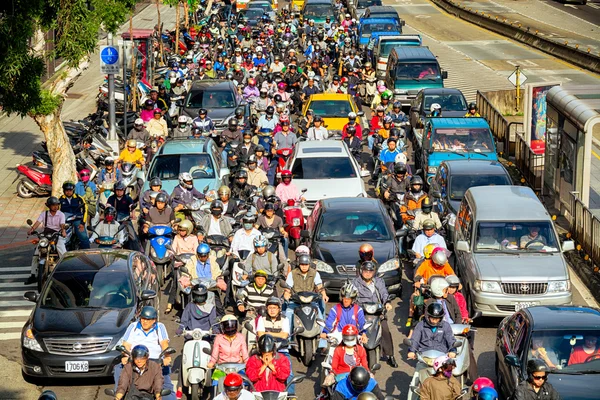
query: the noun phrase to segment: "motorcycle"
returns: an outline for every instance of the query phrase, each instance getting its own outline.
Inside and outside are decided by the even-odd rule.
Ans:
[[[224,387],[223,382],[226,375],[232,373],[239,373],[247,368],[245,363],[220,363],[215,365],[213,374],[213,378],[215,375],[222,375],[218,380],[217,378],[217,383],[212,385],[212,394],[211,398],[215,398],[218,394],[224,392]]]
[[[205,331],[198,328],[191,330],[183,329],[182,336],[191,336],[191,340],[186,340],[183,348],[182,357],[182,387],[187,388],[192,400],[200,400],[203,393],[203,388],[211,386],[211,379],[207,365],[208,365],[211,355],[211,343],[212,339],[210,331]]]
[[[226,295],[226,299],[231,299],[233,300],[232,304],[235,304],[235,300],[233,298],[237,293],[239,289],[248,284],[248,278],[244,279],[244,276],[247,274],[244,263],[250,255],[252,253],[248,250],[240,250],[237,255],[231,253],[231,269],[230,280],[228,283]]]
[[[229,239],[225,236],[221,235],[209,235],[204,238],[204,240],[210,247],[210,256],[215,258],[221,270],[223,270],[228,264],[228,256],[227,254],[230,247],[230,243]]]
[[[283,148],[281,149],[277,149],[276,153],[278,160],[277,172],[280,173],[284,170],[288,160],[291,156],[293,152],[293,148]]]
[[[136,202],[139,196],[142,185],[143,177],[143,171],[136,165],[132,163],[122,163],[121,168],[122,178],[122,182],[126,185],[127,189],[127,194]]]
[[[43,196],[50,196],[52,192],[52,169],[48,169],[35,166],[31,163],[26,164],[17,164],[16,166],[18,174],[13,182],[21,177],[21,179],[17,185],[17,193],[20,198],[30,198],[34,195]]]
[[[369,323],[371,324],[365,329],[365,333],[368,339],[367,343],[364,343],[363,345],[367,353],[368,364],[370,368],[377,363],[380,357],[380,344],[382,335],[381,320],[385,318],[386,314],[386,310],[383,304],[379,303],[364,303],[362,307],[363,307],[365,319],[365,325]],[[388,303],[397,297],[392,293],[388,298]]]
[[[285,220],[284,221],[284,227],[288,235],[290,242],[290,248],[294,249],[301,245],[303,237],[302,233],[306,228],[304,213],[308,214],[309,212],[304,202],[293,200],[295,199],[288,199],[287,205],[284,209]],[[306,193],[306,189],[302,189],[302,194]]]
[[[147,242],[145,252],[155,264],[158,272],[158,279],[160,287],[164,284],[169,272],[169,266],[171,263],[171,258],[167,251],[167,246],[172,244],[173,230],[171,226],[163,225],[151,225],[148,229],[148,235],[149,239]]]
[[[302,374],[296,374],[292,380],[286,385],[286,390],[283,392],[272,391],[268,391],[256,392],[252,383],[246,378],[243,380],[248,384],[256,399],[257,400],[287,400],[288,396],[288,392],[287,391],[291,385],[300,383],[304,380],[306,376]]]

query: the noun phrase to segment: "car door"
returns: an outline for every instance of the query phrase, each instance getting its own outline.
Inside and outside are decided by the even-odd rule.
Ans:
[[[410,111],[410,117],[409,115],[411,126],[416,128],[418,123],[422,106],[423,94],[423,90],[419,91],[415,99],[413,100]]]
[[[515,355],[523,364],[523,355],[526,351],[526,340],[528,329],[528,325],[526,317],[522,312],[518,312],[509,318],[503,325],[499,332],[497,346],[497,378],[500,389],[507,397],[512,395],[516,386],[518,385],[522,372],[521,367],[513,366],[506,362],[505,357],[511,355]]]
[[[472,215],[469,203],[465,197],[462,202],[456,219],[454,244],[456,249],[456,242],[461,241],[466,241],[470,249],[472,248],[471,243]],[[471,253],[455,250],[456,262],[456,271],[458,275],[462,277],[463,281],[467,288],[467,296],[469,296],[468,290],[469,291],[471,284],[469,273],[467,270],[468,260],[468,255]]]

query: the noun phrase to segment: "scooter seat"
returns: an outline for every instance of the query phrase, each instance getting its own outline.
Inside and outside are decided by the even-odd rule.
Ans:
[[[30,169],[40,173],[48,175],[52,175],[52,169],[41,167],[30,165],[29,167]]]

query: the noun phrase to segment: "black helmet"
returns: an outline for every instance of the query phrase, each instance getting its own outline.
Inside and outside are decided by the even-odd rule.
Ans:
[[[224,206],[223,202],[220,200],[213,200],[210,205],[210,210],[212,211],[218,209],[219,209],[223,210]]]
[[[124,190],[126,189],[126,185],[121,181],[118,181],[114,186],[114,190]]]
[[[265,151],[265,150],[264,146],[259,144],[260,145],[257,145],[255,149],[255,153],[260,151],[264,153]]]
[[[233,118],[228,121],[228,126],[230,130],[232,130],[237,129],[238,125],[238,123],[237,119],[233,119]]]
[[[235,335],[237,333],[238,329],[238,321],[236,317],[234,315],[230,314],[226,314],[221,318],[220,325],[221,332],[226,335],[231,336]]]
[[[207,301],[208,293],[207,288],[203,285],[196,285],[192,290],[192,298],[194,303],[197,304],[203,304]]]
[[[144,345],[137,345],[132,349],[131,354],[133,360],[134,360],[142,358],[149,358],[149,349]]]
[[[276,104],[277,103],[281,103],[282,101],[283,100],[281,95],[277,94],[273,97]]]
[[[281,308],[281,302],[280,298],[275,296],[272,296],[268,298],[266,302],[266,306],[272,305],[276,305]]]
[[[435,302],[433,302],[427,306],[426,313],[427,319],[430,325],[435,326],[437,326],[442,320],[444,316],[444,310],[442,304]],[[438,324],[433,325],[429,319],[430,318],[440,318],[440,322],[438,322]]]
[[[472,102],[470,104],[469,102],[468,109],[471,110],[477,110],[477,106],[476,103]]]
[[[60,205],[60,201],[57,197],[53,196],[52,196],[48,198],[46,202],[46,206],[49,207],[52,205]]]
[[[416,175],[412,177],[410,183],[411,186],[416,185],[423,185],[423,180],[420,175]]]
[[[157,319],[157,309],[152,306],[144,306],[141,311],[140,316],[140,318],[145,319]]]
[[[168,200],[168,198],[166,194],[161,192],[156,197],[155,201],[157,202],[161,202],[166,204]]]
[[[75,186],[73,182],[67,181],[68,182],[64,182],[62,186],[63,191],[72,190],[74,190]]]
[[[390,137],[394,137],[399,138],[402,136],[403,138],[403,135],[401,135],[401,131],[397,128],[391,128],[389,134]]]
[[[115,163],[115,162],[114,158],[110,157],[107,157],[104,161],[104,165],[106,166],[110,165],[114,165]]]
[[[235,111],[235,115],[237,118],[241,118],[245,113],[245,111],[243,107],[237,107]]]
[[[198,115],[207,115],[208,112],[207,111],[205,108],[201,108],[200,110],[199,108]]]
[[[242,218],[242,223],[255,223],[256,221],[254,214],[250,213],[246,213]]]
[[[268,106],[266,109],[266,114],[272,116],[274,115],[274,112],[275,110],[273,106]]]
[[[346,132],[348,135],[352,135],[356,134],[356,127],[352,125],[348,125],[346,128]]]
[[[394,173],[397,174],[406,174],[407,172],[407,168],[405,164],[400,162],[394,164]]]
[[[298,259],[298,265],[310,265],[311,261],[311,259],[309,255],[302,254]]]
[[[107,206],[104,211],[104,218],[110,221],[115,219],[117,215],[117,211],[115,207],[109,206]],[[107,219],[110,215],[113,218],[111,219]]]
[[[269,201],[265,204],[264,208],[265,212],[267,210],[275,210],[275,206],[274,203]]]
[[[375,271],[376,269],[376,268],[375,264],[371,261],[365,261],[361,264],[360,268],[361,272],[362,270],[371,271]]]
[[[356,366],[350,371],[349,376],[350,383],[355,392],[361,392],[366,389],[371,378],[369,371],[365,368],[361,366]]]
[[[543,360],[539,359],[535,358],[537,359],[532,359],[527,362],[527,367],[526,367],[528,378],[531,382],[533,374],[533,373],[538,372],[544,372],[547,374],[549,370],[546,364]]]
[[[423,201],[421,205],[421,208],[424,213],[429,213],[432,211],[433,205],[429,197],[426,197]]]
[[[248,177],[248,172],[244,169],[242,169],[238,171],[236,175],[236,179],[238,179],[242,178],[247,179]]]
[[[38,400],[56,400],[58,399],[56,395],[53,391],[49,390],[45,390],[45,391],[41,393],[40,397],[38,397]]]
[[[155,186],[159,186],[162,187],[162,182],[160,178],[156,177],[155,177],[151,179],[149,185],[151,187]]]
[[[258,349],[261,354],[267,353],[271,353],[275,352],[276,347],[275,345],[275,341],[271,335],[267,334],[265,334],[258,339]]]

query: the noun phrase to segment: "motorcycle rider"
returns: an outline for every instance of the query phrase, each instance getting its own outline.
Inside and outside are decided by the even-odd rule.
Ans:
[[[187,138],[191,136],[192,136],[192,131],[191,127],[188,123],[188,117],[183,115],[182,115],[178,117],[178,124],[177,126],[173,131],[172,137],[177,138]]]
[[[255,396],[250,392],[242,387],[244,383],[242,378],[240,374],[235,373],[231,373],[226,375],[223,381],[224,392],[216,396],[214,400],[255,400]]]
[[[171,199],[171,205],[176,214],[177,219],[178,218],[184,219],[184,215],[179,211],[184,208],[186,204],[190,204],[195,199],[204,199],[204,194],[195,189],[192,176],[187,172],[183,172],[179,174],[179,185],[175,187],[170,197]]]
[[[248,179],[248,171],[244,169],[240,169],[237,173],[231,189],[231,194],[234,199],[238,199],[243,201],[247,201],[251,199],[256,187],[251,185],[247,183]]]
[[[355,126],[350,125],[345,128],[345,136],[343,140],[346,144],[351,152],[359,162],[363,162],[362,161],[361,157],[362,145],[361,141],[356,135],[357,130]]]
[[[554,388],[547,380],[549,369],[543,360],[537,359],[530,359],[527,363],[527,380],[524,381],[518,384],[511,398],[515,400],[560,400],[561,398],[557,391]],[[482,389],[479,393],[481,398],[481,393],[486,389]]]
[[[201,108],[198,112],[198,117],[194,118],[192,122],[193,126],[198,128],[205,132],[213,132],[215,128],[214,123],[210,117],[207,116],[208,112],[205,108]]]
[[[361,125],[357,123],[357,119],[358,115],[354,112],[350,112],[349,114],[348,112],[348,121],[344,126],[342,130],[342,138],[346,138],[348,128],[352,125],[355,129],[355,134],[358,139],[362,141],[362,129]]]
[[[254,227],[256,220],[255,214],[247,213],[242,217],[242,229],[237,230],[234,235],[231,244],[230,252],[235,255],[239,257],[239,250],[248,250],[251,254],[254,250],[254,239],[262,234]]]
[[[237,207],[237,203],[234,201],[230,201],[231,190],[227,185],[223,185],[218,189],[218,193],[219,199],[223,205],[223,214],[226,216],[232,217],[237,214],[238,210]]]
[[[248,178],[248,185],[251,187],[255,187],[261,190],[269,184],[269,182],[266,173],[262,168],[258,168],[258,162],[257,158],[255,154],[251,154],[248,158],[246,164],[248,171],[247,170]]]
[[[276,193],[277,197],[281,200],[282,204],[286,204],[289,199],[304,201],[304,197],[301,197],[299,191],[297,187],[292,181],[292,172],[289,170],[283,170],[281,173],[281,177],[282,181],[276,188]]]
[[[477,400],[478,393],[485,388],[489,388],[494,389],[494,384],[491,379],[490,379],[486,377],[478,377],[473,383],[470,389],[470,394],[468,398],[470,400]]]
[[[432,243],[436,244],[438,247],[447,248],[444,238],[436,232],[435,227],[435,222],[432,220],[427,220],[423,222],[423,233],[417,236],[411,250],[415,253],[415,258],[423,258],[423,250],[426,245]]]
[[[358,339],[359,329],[354,325],[345,325],[341,331],[342,333],[342,342],[335,348],[331,366],[331,374],[324,380],[333,383],[332,378],[339,381],[348,375],[352,367],[357,366],[361,366],[368,369],[368,361],[366,351],[363,346],[359,343]]]
[[[362,264],[366,261],[371,261],[377,270],[379,264],[374,257],[374,250],[371,244],[365,243],[360,246],[358,251],[359,257],[355,265],[356,270],[359,271]]]
[[[281,121],[280,125],[282,130],[276,133],[273,139],[276,149],[294,148],[294,147],[298,141],[297,136],[291,132],[290,128],[290,124],[289,120],[285,121]]]
[[[437,103],[433,103],[430,107],[430,114],[427,116],[431,118],[436,117],[442,118],[442,110],[441,105]]]
[[[213,344],[211,358],[207,366],[210,370],[218,363],[244,363],[248,361],[248,353],[245,336],[238,332],[238,320],[233,314],[226,314],[221,319],[219,324],[220,332],[215,338]],[[249,370],[246,367],[246,372]]]
[[[370,302],[383,304],[388,312],[392,310],[392,304],[388,301],[389,295],[384,280],[376,275],[376,267],[372,261],[364,261],[359,268],[359,276],[353,279],[352,283],[358,290],[358,304],[362,306],[365,303]],[[392,338],[386,318],[382,318],[380,321],[382,331],[381,342],[382,358],[386,358],[387,363],[393,368],[398,368],[393,351],[394,347]]]
[[[267,279],[269,275],[265,270],[257,270],[254,274],[254,282],[241,288],[241,296],[243,299],[236,299],[238,311],[243,315],[247,311],[247,307],[251,307],[258,311],[260,309],[266,307],[266,303],[269,298],[274,295],[274,288],[270,285],[267,284]]]
[[[419,281],[419,278],[423,278],[424,282],[428,282],[431,277],[435,275],[439,275],[443,277],[454,275],[454,272],[448,261],[446,253],[446,249],[440,247],[436,247],[431,254],[431,259],[424,259],[418,268],[415,273],[415,281]]]
[[[148,347],[141,345],[136,345],[131,351],[132,363],[128,363],[124,366],[118,382],[115,399],[120,400],[127,394],[133,398],[145,398],[152,397],[158,400],[162,399],[161,392],[163,388],[164,380],[161,366],[157,363],[149,359],[150,353]]]
[[[321,116],[315,116],[313,122],[314,125],[308,129],[307,134],[307,140],[324,140],[328,139],[329,135],[327,128],[323,126],[322,127],[323,119]]]
[[[389,199],[391,194],[397,195],[402,195],[406,194],[409,189],[409,180],[407,174],[407,168],[405,164],[401,163],[395,163],[393,169],[393,174],[390,174],[387,183],[388,188],[384,193],[384,197],[387,201]]]
[[[112,206],[116,209],[117,215],[123,216],[124,215],[129,215],[131,212],[131,207],[134,203],[131,197],[125,193],[126,189],[125,185],[122,181],[118,181],[114,186],[114,194],[109,197],[107,201],[107,204]]]
[[[175,215],[173,210],[168,204],[168,196],[163,193],[160,193],[156,196],[155,205],[150,208],[144,221],[154,224],[152,225],[163,225],[167,226],[171,224],[175,219]],[[150,224],[144,223],[143,228],[143,233],[147,233]]]
[[[144,120],[138,117],[134,122],[133,128],[128,132],[127,140],[134,140],[137,142],[145,143],[143,144],[147,145],[150,139],[150,135],[146,128],[145,129]]]
[[[89,249],[90,245],[86,226],[88,214],[87,209],[87,204],[83,198],[74,193],[75,185],[73,182],[67,181],[62,186],[64,194],[59,198],[60,204],[60,209],[65,215],[68,214],[76,215],[81,217],[72,222],[73,231],[77,236],[79,240],[79,247],[82,249]]]
[[[153,118],[147,121],[146,125],[151,139],[161,140],[165,140],[169,135],[169,129],[166,121],[162,114],[161,110],[159,108],[155,108],[153,114]]]
[[[104,162],[104,168],[101,170],[99,178],[99,185],[102,185],[104,183],[111,183],[113,184],[122,179],[122,175],[120,169],[115,167],[115,160],[111,157],[107,157]]]
[[[276,257],[272,252],[268,251],[269,242],[267,238],[261,234],[254,238],[254,251],[246,261],[246,272],[249,274],[259,270],[267,273],[269,277],[276,277],[278,274],[278,261]]]
[[[387,165],[390,163],[394,163],[397,155],[402,152],[396,147],[397,143],[397,139],[393,137],[387,138],[387,143],[388,147],[380,152],[379,157],[380,160],[383,165]]]
[[[482,116],[478,113],[478,109],[476,103],[472,103],[469,103],[468,110],[464,117],[480,117]]]
[[[325,339],[328,333],[336,331],[341,332],[343,327],[352,326],[356,327],[358,331],[362,330],[365,322],[364,311],[356,302],[358,295],[358,290],[351,282],[347,281],[340,290],[339,295],[340,302],[330,309],[325,322],[325,326],[321,338]],[[361,342],[367,342],[366,334],[362,333]]]
[[[436,399],[445,400],[453,400],[459,397],[461,393],[461,387],[459,382],[452,374],[453,369],[456,367],[456,363],[454,359],[444,355],[436,358],[433,364],[434,375],[430,376],[422,383],[420,395],[421,399],[426,400]]]
[[[140,207],[143,214],[147,215],[150,209],[154,205],[149,196],[153,193],[164,193],[167,197],[167,203],[169,202],[168,200],[169,196],[167,192],[162,188],[162,182],[160,178],[156,177],[150,179],[149,185],[150,189],[146,190],[140,197]]]
[[[412,225],[413,229],[419,230],[423,229],[423,223],[429,219],[433,220],[435,224],[435,228],[439,230],[442,228],[442,224],[439,218],[438,213],[432,211],[433,207],[433,203],[429,197],[425,197],[422,201],[420,210],[416,211],[414,220],[412,220]]]
[[[57,240],[56,247],[59,257],[66,253],[65,236],[66,238],[65,215],[60,209],[61,201],[57,198],[52,196],[47,199],[45,204],[48,210],[41,212],[38,218],[28,231],[28,235],[30,235],[41,225],[43,225],[44,233],[54,233],[60,231],[61,233]],[[24,285],[29,285],[37,282],[38,256],[37,246],[32,260],[31,273]]]
[[[267,129],[273,131],[278,123],[278,118],[274,117],[275,112],[275,108],[272,106],[268,106],[264,115],[259,118],[255,131],[256,135],[262,129]]]
[[[199,222],[200,227],[198,234],[198,238],[201,242],[207,236],[219,235],[227,237],[231,240],[232,233],[233,229],[229,220],[223,217],[223,212],[225,208],[221,200],[213,200],[210,205],[210,214],[207,214],[202,217]]]
[[[411,337],[411,344],[408,354],[408,359],[416,359],[416,351],[422,352],[433,349],[445,353],[451,358],[456,358],[456,350],[453,346],[455,339],[450,324],[444,320],[444,309],[442,304],[434,302],[427,306],[424,318],[416,325]]]
[[[422,190],[423,186],[423,180],[420,175],[415,175],[411,178],[410,185],[410,191],[406,194],[405,200],[408,210],[415,210],[421,208],[421,204],[427,196],[426,192]]]
[[[270,334],[264,334],[258,338],[258,348],[259,354],[254,355],[248,359],[246,370],[246,375],[254,385],[255,391],[260,392],[270,390],[278,392],[285,392],[286,384],[291,371],[291,364],[287,357],[281,355],[277,352],[275,340]]]
[[[379,400],[384,400],[383,394],[376,380],[372,378],[368,370],[362,366],[356,366],[351,369],[349,374],[336,385],[335,391],[332,397],[332,400],[337,400],[356,399],[362,393],[370,392]]]
[[[224,146],[228,143],[235,141],[239,142],[243,141],[243,136],[242,131],[239,127],[238,121],[233,118],[229,120],[227,129],[224,130],[221,134],[221,139],[223,139],[220,146]]]
[[[493,388],[489,387],[485,387],[487,388],[484,388],[479,392],[477,396],[477,400],[498,400],[499,398],[497,391]],[[560,397],[556,397],[556,399],[560,399]]]
[[[127,239],[126,230],[124,229],[119,230],[120,225],[116,219],[117,217],[117,210],[111,206],[107,206],[104,211],[104,217],[102,221],[101,221],[93,227],[95,234],[91,234],[90,243],[96,237],[115,237],[119,246],[123,247]]]
[[[395,124],[405,122],[409,122],[408,116],[402,111],[402,103],[398,101],[395,101],[392,106],[392,110],[389,114],[389,115],[396,126],[399,126]]]
[[[140,168],[145,164],[144,156],[141,150],[137,148],[137,141],[134,139],[128,139],[126,143],[126,148],[122,150],[117,161],[122,165],[122,163],[130,163],[134,164]]]
[[[454,296],[448,294],[449,283],[442,277],[432,277],[430,283],[431,295],[432,297],[425,302],[426,307],[433,303],[437,303],[443,305],[444,315],[444,320],[450,324],[458,323],[462,323],[462,315],[459,307],[454,297]],[[432,258],[436,255],[434,254]]]

